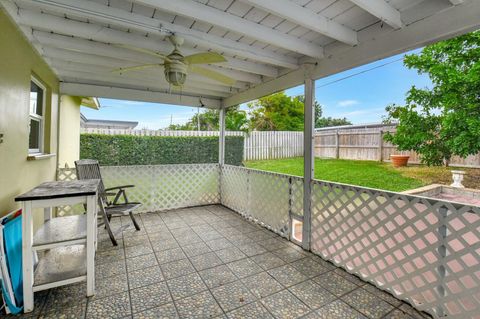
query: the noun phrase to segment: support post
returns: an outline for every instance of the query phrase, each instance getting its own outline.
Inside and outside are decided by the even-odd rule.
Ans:
[[[225,112],[226,112],[225,108],[222,108],[218,111],[220,112],[219,125],[219,166],[223,166],[225,162]]]
[[[380,130],[379,133],[379,142],[378,149],[379,155],[378,153],[378,158],[380,162],[383,162],[383,130]]]
[[[336,146],[335,154],[335,158],[338,159],[339,159],[339,150],[340,146],[339,141],[339,131],[337,128],[335,136],[335,148]]]
[[[219,111],[219,152],[218,161],[219,165],[218,184],[219,200],[220,204],[223,204],[222,195],[222,181],[223,167],[225,163],[225,111],[226,113],[225,108],[221,107]]]
[[[302,247],[307,250],[310,250],[311,232],[311,189],[314,176],[314,152],[313,148],[314,134],[314,101],[315,97],[314,88],[314,80],[306,77],[304,85],[304,93],[305,97],[304,108],[304,198],[303,203],[304,213],[303,224]]]
[[[439,245],[437,249],[439,255],[441,259],[437,268],[437,271],[440,277],[439,280],[439,284],[437,287],[437,291],[440,297],[437,308],[437,314],[440,318],[445,316],[445,298],[447,293],[446,290],[446,279],[445,279],[447,271],[446,265],[447,249],[447,223],[448,211],[447,207],[443,206],[438,209],[439,228],[438,226],[438,237]]]

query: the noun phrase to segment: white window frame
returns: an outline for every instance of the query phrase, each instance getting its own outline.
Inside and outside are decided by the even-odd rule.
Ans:
[[[30,125],[31,119],[35,120],[39,122],[39,148],[31,149],[29,144],[29,154],[42,153],[44,148],[44,129],[45,125],[44,124],[46,108],[46,88],[38,79],[31,75],[31,81],[35,84],[41,89],[43,90],[42,101],[42,115],[34,114],[36,113],[31,113],[30,105],[30,101],[31,87],[29,93],[29,103],[28,105],[29,115],[28,119],[29,131],[28,137],[30,138],[31,129]]]

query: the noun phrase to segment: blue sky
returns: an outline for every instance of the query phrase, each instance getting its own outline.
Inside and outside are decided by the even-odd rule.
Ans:
[[[416,71],[405,68],[401,60],[392,62],[399,59],[404,55],[399,55],[378,61],[324,78],[316,81],[316,99],[322,104],[324,116],[339,117],[345,117],[355,124],[373,123],[381,121],[386,106],[391,103],[403,104],[405,99],[405,94],[412,85],[422,88],[432,86],[429,78],[424,75],[418,75]],[[105,99],[100,99],[102,107],[99,111],[82,107],[82,112],[87,118],[138,121],[138,128],[160,129],[167,127],[170,123],[179,124],[184,123],[197,112],[197,108],[161,104]],[[303,94],[303,85],[286,91],[288,95],[296,95]]]

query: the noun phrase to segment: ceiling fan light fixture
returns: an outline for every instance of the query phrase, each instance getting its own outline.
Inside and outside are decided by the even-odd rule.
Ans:
[[[185,83],[187,75],[187,70],[186,65],[178,61],[173,61],[170,63],[165,64],[165,68],[164,71],[167,82],[174,86],[181,86]]]
[[[181,86],[185,83],[186,79],[186,74],[181,72],[173,71],[171,71],[167,72],[166,70],[165,75],[168,82],[169,83],[174,86]]]

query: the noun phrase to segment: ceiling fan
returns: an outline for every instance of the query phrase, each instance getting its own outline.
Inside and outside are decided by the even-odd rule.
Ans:
[[[209,64],[225,62],[228,61],[221,55],[214,52],[203,52],[185,56],[180,52],[179,48],[184,42],[183,38],[173,35],[167,37],[174,47],[173,51],[167,55],[149,50],[128,46],[122,46],[134,50],[155,56],[163,61],[161,63],[145,64],[131,67],[119,68],[112,71],[121,74],[125,72],[148,68],[155,67],[163,67],[165,76],[167,82],[174,86],[182,86],[185,82],[189,72],[198,74],[202,76],[210,78],[223,84],[231,85],[235,84],[235,80],[218,72],[197,65],[200,64]]]

